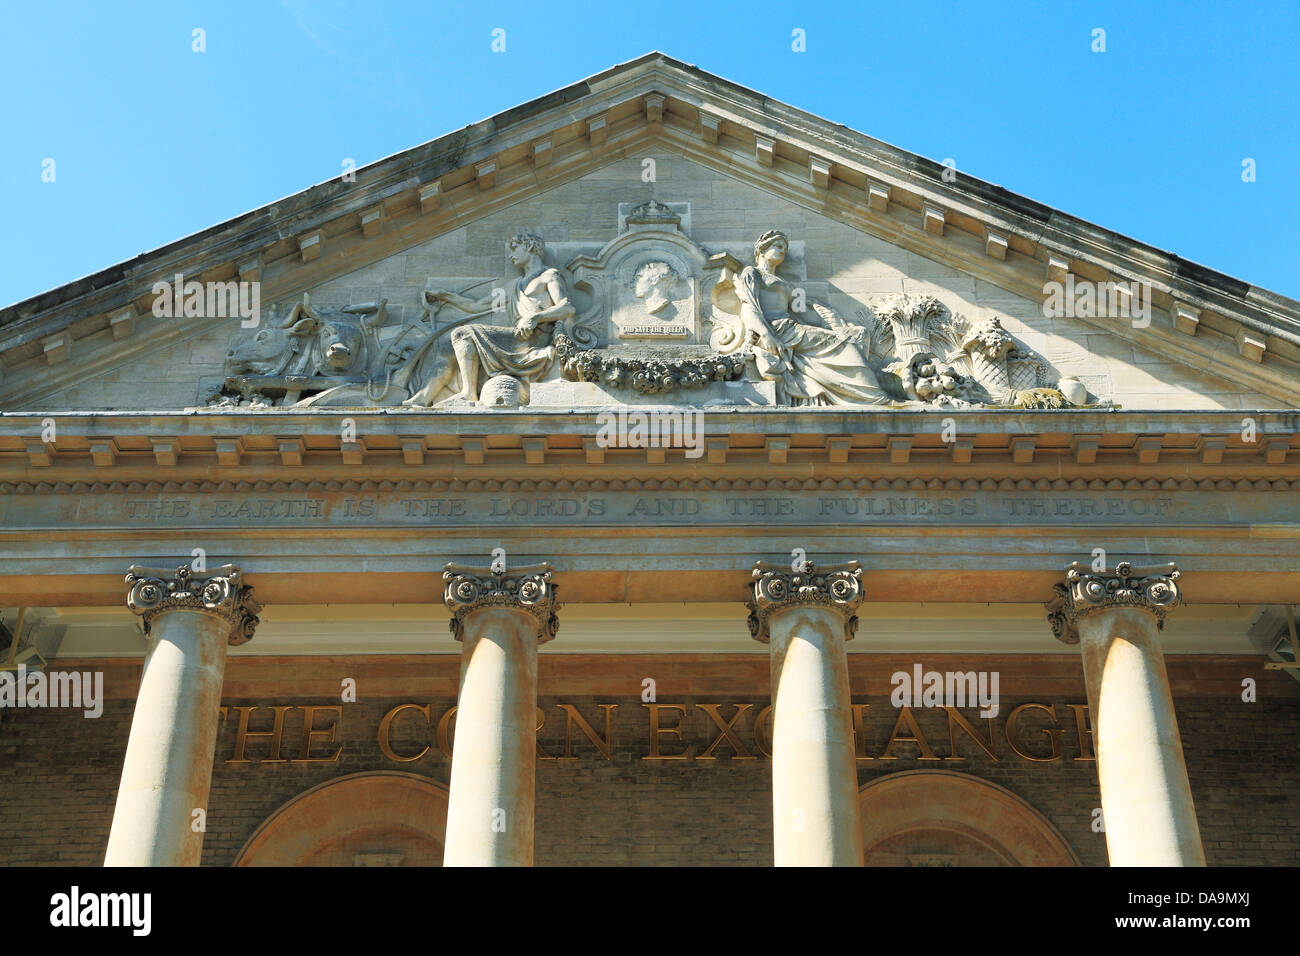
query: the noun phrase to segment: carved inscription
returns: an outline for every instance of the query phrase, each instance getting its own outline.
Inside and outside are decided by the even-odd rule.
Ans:
[[[76,517],[81,526],[110,528],[185,527],[200,523],[237,527],[364,526],[373,527],[436,526],[748,526],[754,523],[885,526],[902,524],[952,526],[1055,525],[1065,527],[1094,526],[1098,521],[1143,526],[1153,521],[1190,521],[1197,524],[1234,524],[1268,519],[1269,502],[1249,495],[1235,497],[1230,508],[1222,496],[1209,493],[1020,493],[1000,491],[958,493],[875,491],[856,493],[849,491],[768,493],[715,491],[613,491],[561,493],[451,492],[348,494],[335,493],[220,495],[209,494],[79,498]],[[67,523],[60,497],[46,494],[0,498],[0,513],[13,528],[55,528]]]
[[[1168,517],[1174,504],[1171,497],[1002,496],[997,497],[881,494],[873,495],[796,496],[714,494],[708,497],[627,495],[407,497],[390,498],[366,497],[279,499],[135,499],[124,502],[125,517],[140,521],[200,519],[233,520],[372,518],[384,523],[456,518],[510,522],[524,520],[650,519],[705,518],[724,524],[753,518],[817,518],[836,523],[875,518],[932,521],[946,518],[1035,519]]]

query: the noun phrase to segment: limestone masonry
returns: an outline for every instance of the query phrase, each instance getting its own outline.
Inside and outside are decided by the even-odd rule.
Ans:
[[[0,635],[7,652],[0,688],[0,863],[103,865],[1289,865],[1300,861],[1300,690],[1293,603],[1300,579],[1300,303],[1162,252],[653,53],[486,120],[0,312]]]

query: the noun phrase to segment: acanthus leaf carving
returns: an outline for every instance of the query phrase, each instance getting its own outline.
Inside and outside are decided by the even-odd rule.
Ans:
[[[772,614],[797,605],[814,604],[832,608],[844,614],[846,627],[845,639],[851,639],[856,632],[858,621],[855,612],[865,598],[862,585],[863,568],[855,561],[818,568],[813,562],[804,561],[797,567],[757,561],[751,573],[748,625],[752,638],[764,643],[769,643],[769,620]]]
[[[1079,643],[1078,622],[1088,616],[1114,607],[1132,607],[1147,611],[1155,616],[1158,629],[1163,629],[1165,618],[1182,600],[1177,582],[1182,574],[1175,564],[1137,568],[1128,562],[1118,562],[1113,571],[1097,571],[1087,564],[1075,562],[1066,569],[1066,582],[1053,585],[1057,595],[1045,605],[1049,623],[1056,638],[1066,644]]]
[[[557,587],[553,581],[553,568],[545,563],[505,571],[447,563],[443,574],[444,586],[444,602],[452,613],[448,628],[456,640],[463,640],[466,617],[475,611],[490,607],[506,608],[523,611],[536,619],[538,627],[538,642],[543,643],[557,636],[559,625],[558,616]]]
[[[251,640],[259,621],[260,605],[252,596],[252,588],[244,583],[240,569],[232,564],[206,571],[195,571],[189,566],[180,566],[174,570],[154,569],[137,566],[130,566],[125,579],[129,586],[127,608],[141,617],[145,632],[149,633],[157,616],[167,612],[189,610],[219,617],[229,624],[228,644],[238,646]]]

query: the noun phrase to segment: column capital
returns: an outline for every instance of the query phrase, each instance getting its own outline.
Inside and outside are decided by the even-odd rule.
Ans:
[[[764,643],[769,643],[769,619],[772,614],[798,605],[817,605],[837,610],[846,616],[846,641],[855,635],[858,622],[855,612],[862,602],[864,596],[861,581],[863,570],[857,561],[820,568],[805,560],[797,571],[793,566],[757,561],[751,575],[751,599],[745,603],[749,611],[748,624],[752,638]]]
[[[237,646],[250,641],[258,624],[261,605],[252,598],[252,587],[244,584],[240,569],[232,565],[225,565],[209,571],[196,571],[186,564],[173,570],[148,568],[132,565],[124,579],[130,587],[126,601],[127,607],[142,618],[145,632],[150,632],[154,618],[160,614],[178,610],[190,610],[219,617],[229,623],[228,645]]]
[[[452,612],[450,630],[456,640],[463,640],[464,617],[476,610],[487,607],[500,607],[524,611],[535,617],[538,623],[538,643],[544,643],[556,637],[559,625],[557,613],[560,607],[556,599],[558,587],[553,581],[553,568],[546,563],[497,572],[490,568],[474,567],[447,563],[443,575],[445,585],[444,602]]]
[[[1158,629],[1162,629],[1166,615],[1180,603],[1181,595],[1176,582],[1181,573],[1174,563],[1148,567],[1135,568],[1128,562],[1119,562],[1113,571],[1095,572],[1089,564],[1075,562],[1066,568],[1066,582],[1053,585],[1057,595],[1045,605],[1054,636],[1065,644],[1079,643],[1078,621],[1093,613],[1116,607],[1139,608],[1155,615]]]

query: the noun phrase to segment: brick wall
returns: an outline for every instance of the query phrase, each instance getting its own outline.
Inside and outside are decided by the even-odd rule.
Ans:
[[[770,767],[754,738],[754,718],[767,703],[768,661],[761,655],[679,657],[544,655],[540,663],[540,702],[547,720],[539,734],[535,846],[537,864],[766,864],[771,862]],[[399,756],[429,751],[416,761],[399,763],[382,756],[376,736],[383,716],[399,703],[429,704],[433,725],[455,702],[459,662],[452,656],[233,658],[228,667],[204,853],[205,865],[229,865],[257,826],[284,803],[308,788],[350,773],[402,769],[446,784],[451,767],[421,713],[408,711],[394,722],[389,741]],[[852,699],[864,704],[862,749],[874,759],[858,761],[861,784],[903,770],[934,768],[969,773],[1007,788],[1050,820],[1086,865],[1105,865],[1104,836],[1091,830],[1092,808],[1099,806],[1094,763],[1081,761],[1071,704],[1086,702],[1077,659],[1066,655],[979,658],[978,668],[1000,672],[1001,709],[992,722],[996,762],[964,735],[956,738],[962,760],[952,760],[946,712],[922,707],[912,714],[938,761],[922,760],[918,744],[896,740],[890,761],[881,759],[898,713],[889,703],[889,675],[920,662],[926,670],[970,669],[971,657],[852,655]],[[1259,658],[1186,657],[1169,659],[1169,671],[1207,858],[1211,865],[1294,865],[1300,861],[1300,771],[1292,757],[1300,722],[1300,684],[1275,672],[1263,672]],[[0,721],[0,864],[101,864],[106,844],[140,668],[134,663],[63,661],[60,670],[104,666],[107,698],[102,718],[87,721],[77,711],[9,710]],[[1060,759],[1037,763],[1015,754],[1007,740],[1006,719],[1024,701],[1053,705],[1060,739]],[[268,763],[269,741],[251,737],[245,753],[252,763],[234,763],[238,706],[255,705],[250,730],[271,729],[271,705],[296,705],[286,716],[280,763]],[[303,704],[341,706],[335,742],[317,737],[310,755],[331,755],[341,743],[338,761],[302,762]],[[554,759],[564,754],[565,716],[558,704],[573,704],[599,734],[605,729],[600,704],[616,703],[609,761],[579,730],[574,730],[573,760]],[[685,704],[685,712],[662,708],[662,726],[682,725],[682,738],[662,736],[663,754],[690,753],[685,760],[648,760],[649,711],[640,698],[645,677],[654,678],[657,704]],[[699,704],[717,704],[724,721],[745,703],[751,705],[736,722],[736,736],[756,760],[739,759],[728,741],[718,744],[712,760],[699,759],[719,730]],[[1035,711],[1026,715],[1015,743],[1031,755],[1050,756],[1047,714]],[[1249,676],[1258,681],[1258,702],[1241,702],[1241,680]],[[358,703],[339,702],[343,678],[356,679]],[[969,707],[962,712],[983,733],[988,727]],[[334,724],[333,713],[319,712],[316,727]]]

